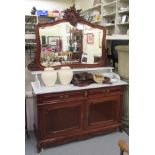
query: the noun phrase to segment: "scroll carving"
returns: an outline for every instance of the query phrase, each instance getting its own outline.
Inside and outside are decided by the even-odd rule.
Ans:
[[[78,22],[79,22],[81,17],[81,13],[82,9],[78,10],[76,10],[75,5],[74,3],[73,6],[68,9],[67,8],[64,12],[64,14],[63,18],[67,20],[69,22],[71,22],[69,23],[73,26],[76,26]]]

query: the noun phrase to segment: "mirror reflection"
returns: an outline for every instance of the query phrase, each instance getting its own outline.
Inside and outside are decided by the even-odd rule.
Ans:
[[[43,66],[47,67],[60,65],[71,64],[99,64],[101,60],[102,56],[102,41],[103,31],[99,29],[95,28],[93,28],[85,24],[79,23],[78,23],[76,27],[72,26],[70,23],[66,22],[65,23],[61,23],[53,26],[41,27],[39,30],[40,39],[41,45],[41,54],[40,61]]]

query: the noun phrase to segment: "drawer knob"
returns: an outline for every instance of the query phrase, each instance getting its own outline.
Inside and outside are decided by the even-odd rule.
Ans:
[[[65,97],[63,96],[58,97],[61,99],[62,99]]]
[[[65,98],[68,98],[69,96],[70,95],[65,95]]]
[[[107,89],[108,90],[102,90],[102,93],[107,93],[111,91]]]
[[[102,93],[105,93],[106,91],[107,90],[102,90]]]

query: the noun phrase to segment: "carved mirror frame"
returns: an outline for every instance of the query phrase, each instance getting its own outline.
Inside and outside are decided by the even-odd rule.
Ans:
[[[103,26],[102,26],[95,24],[91,23],[83,18],[82,18],[80,14],[81,10],[76,10],[75,5],[74,5],[68,9],[65,10],[64,13],[63,19],[57,20],[53,22],[49,23],[45,23],[36,25],[35,33],[36,35],[36,50],[35,55],[34,62],[33,62],[28,65],[28,69],[31,71],[39,71],[44,70],[45,66],[42,66],[40,62],[41,49],[41,45],[39,33],[39,29],[42,27],[53,26],[58,24],[61,23],[69,22],[72,26],[76,26],[78,22],[79,23],[85,24],[93,28],[95,28],[103,30],[102,45],[102,53],[101,62],[98,64],[68,64],[56,66],[51,66],[55,68],[55,69],[59,69],[62,66],[70,66],[72,68],[81,68],[98,67],[102,67],[106,65],[106,28]]]

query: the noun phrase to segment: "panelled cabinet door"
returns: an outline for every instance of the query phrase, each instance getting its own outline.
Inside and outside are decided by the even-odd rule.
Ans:
[[[120,95],[116,94],[118,95],[104,96],[104,98],[96,98],[90,99],[88,100],[87,109],[87,127],[90,128],[91,128],[99,126],[99,127],[104,126],[112,125],[120,123],[120,116],[121,110],[120,112],[121,100],[121,95]]]
[[[67,101],[65,102],[53,103],[41,106],[38,108],[40,115],[41,113],[39,120],[40,120],[39,124],[41,133],[40,138],[42,139],[53,138],[59,136],[65,135],[66,134],[70,134],[82,130],[83,120],[83,101]]]

